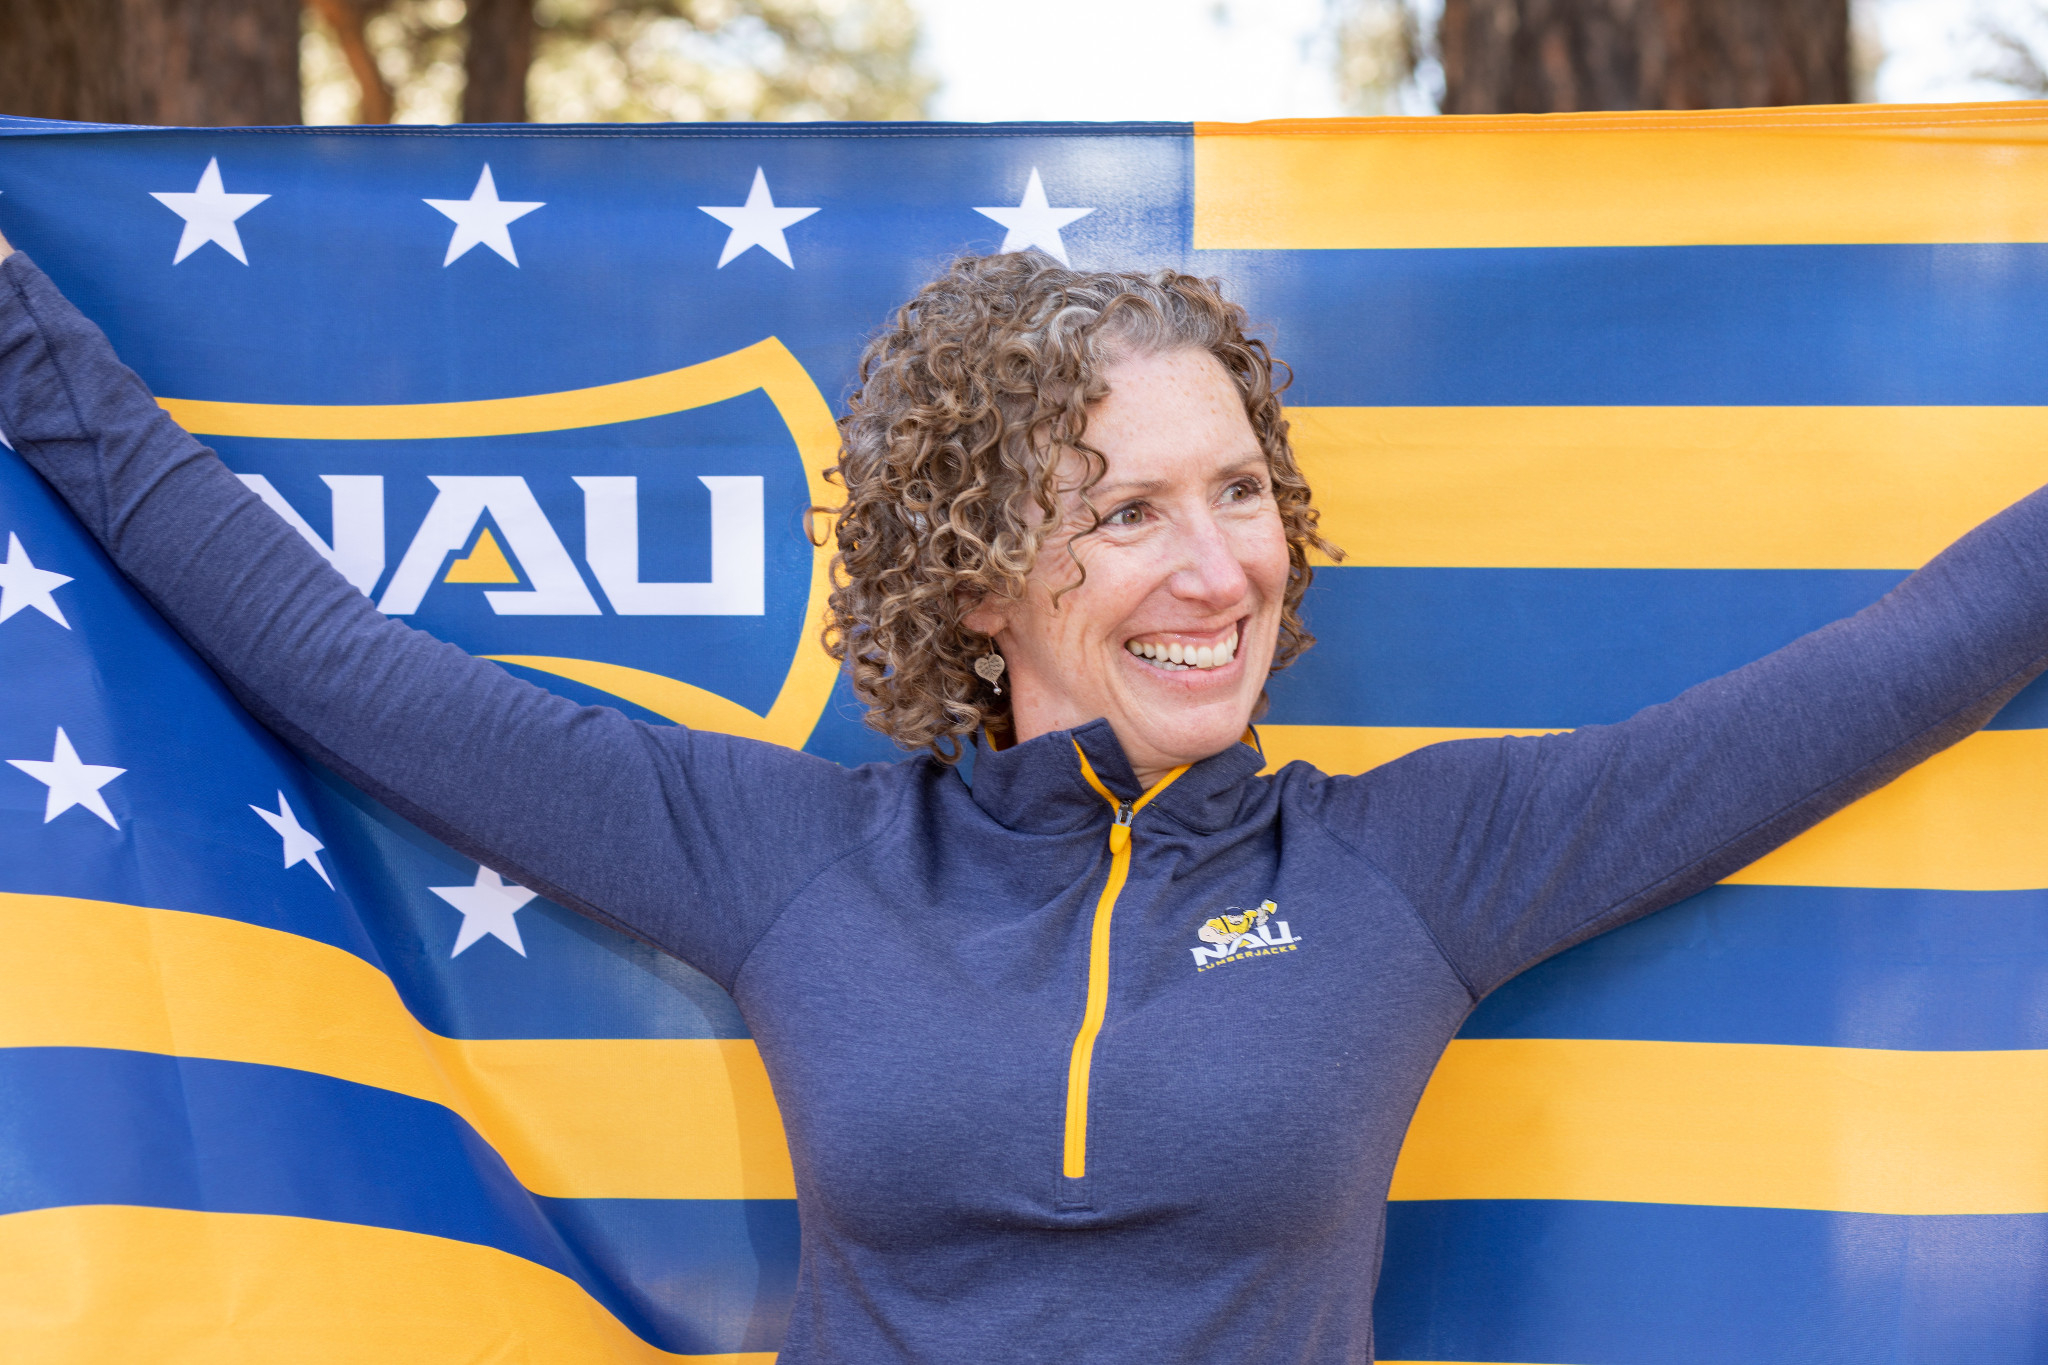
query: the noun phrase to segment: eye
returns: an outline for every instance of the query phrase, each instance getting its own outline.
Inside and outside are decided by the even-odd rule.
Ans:
[[[1141,524],[1144,513],[1144,506],[1140,503],[1133,503],[1118,508],[1103,517],[1102,522],[1103,526],[1124,527],[1131,527]]]
[[[1254,476],[1248,476],[1228,486],[1224,491],[1222,499],[1226,504],[1256,499],[1263,495],[1264,489],[1263,482]]]

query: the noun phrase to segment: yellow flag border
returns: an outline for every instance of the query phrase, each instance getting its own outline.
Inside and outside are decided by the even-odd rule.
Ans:
[[[1193,125],[1193,246],[1198,250],[1333,250],[2048,241],[2048,103],[2014,101],[1981,104],[1306,120]]]

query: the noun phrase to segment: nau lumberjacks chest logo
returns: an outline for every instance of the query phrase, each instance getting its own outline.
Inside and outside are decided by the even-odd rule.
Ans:
[[[1225,962],[1294,951],[1303,940],[1293,934],[1287,921],[1275,918],[1278,906],[1268,898],[1255,909],[1246,911],[1233,907],[1223,914],[1208,920],[1196,931],[1203,944],[1191,949],[1198,972],[1208,970]]]

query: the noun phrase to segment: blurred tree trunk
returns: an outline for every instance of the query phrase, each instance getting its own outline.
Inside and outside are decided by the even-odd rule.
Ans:
[[[382,74],[368,38],[367,26],[374,0],[309,0],[310,9],[325,22],[349,67],[358,92],[357,124],[389,124],[395,111],[394,93]]]
[[[526,86],[534,48],[535,28],[532,0],[467,0],[467,42],[461,116],[463,122],[525,122],[528,117]]]
[[[1580,110],[1680,109],[1848,102],[1851,98],[1849,0],[1445,0],[1437,34],[1445,80],[1444,113],[1550,112]]]
[[[0,113],[101,122],[214,126],[295,124],[301,121],[299,69],[300,5],[289,0],[0,0],[0,59],[5,61],[5,77],[0,79]]]

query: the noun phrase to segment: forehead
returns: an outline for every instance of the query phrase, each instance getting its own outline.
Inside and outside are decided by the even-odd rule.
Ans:
[[[1205,351],[1183,350],[1122,360],[1103,372],[1110,391],[1089,413],[1087,441],[1104,455],[1109,467],[1106,482],[1128,478],[1147,479],[1194,476],[1263,456],[1236,386],[1219,361]]]

